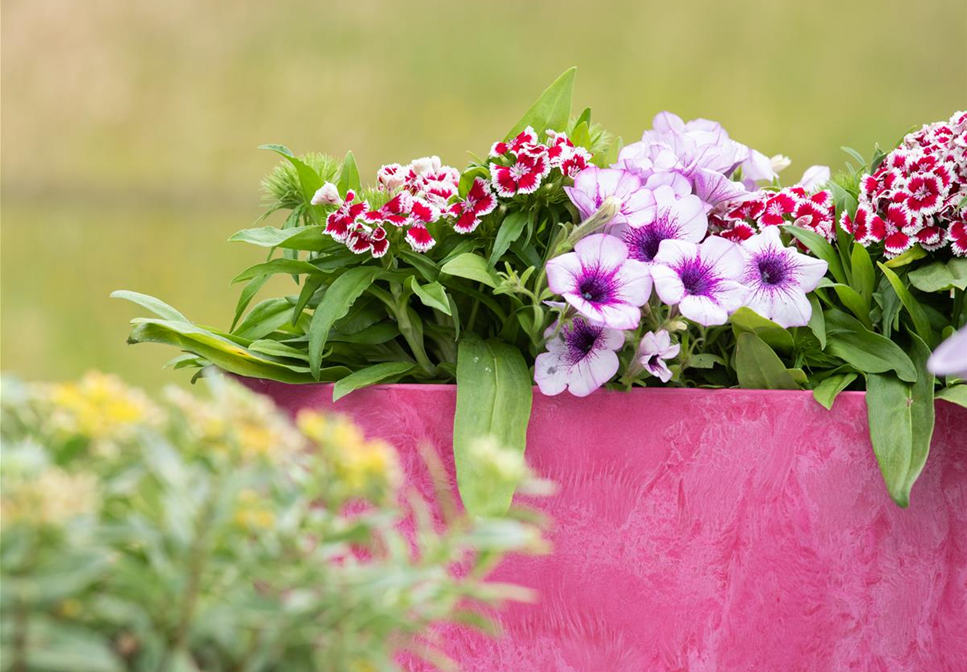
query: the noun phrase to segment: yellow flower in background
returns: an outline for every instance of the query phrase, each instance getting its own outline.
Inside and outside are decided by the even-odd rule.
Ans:
[[[270,498],[260,496],[255,490],[246,489],[240,492],[238,499],[238,507],[235,513],[234,520],[237,525],[252,530],[263,530],[271,528],[275,522],[275,516],[272,510],[264,506],[263,502]]]
[[[96,476],[85,473],[69,473],[57,467],[48,467],[34,477],[20,477],[5,484],[5,490],[0,497],[0,519],[5,526],[17,523],[58,526],[62,525],[73,519],[94,512],[100,505],[101,499]]]
[[[156,415],[156,409],[144,393],[126,385],[116,376],[93,371],[88,373],[78,382],[53,384],[49,386],[41,386],[41,390],[48,393],[49,402],[53,407],[49,418],[58,432],[80,435],[95,440],[114,440],[129,436],[139,425],[152,421]]]

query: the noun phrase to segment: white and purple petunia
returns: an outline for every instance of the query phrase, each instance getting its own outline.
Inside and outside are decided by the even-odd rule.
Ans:
[[[745,254],[740,247],[723,238],[712,236],[700,244],[682,240],[666,240],[662,242],[650,270],[658,297],[668,305],[677,305],[683,316],[705,326],[722,325],[728,320],[729,315],[744,304],[747,291],[740,281],[745,265]]]
[[[665,361],[676,358],[680,351],[680,345],[671,343],[670,334],[665,330],[660,330],[656,332],[649,332],[645,334],[639,346],[636,357],[639,365],[650,374],[658,378],[664,383],[670,380],[672,374]]]
[[[938,346],[927,362],[927,368],[933,374],[941,376],[950,376],[967,379],[967,327],[964,327]]]
[[[620,238],[627,245],[630,258],[650,265],[657,254],[662,241],[670,239],[684,240],[697,243],[704,239],[708,230],[708,223],[702,201],[696,196],[689,194],[681,196],[670,186],[661,185],[653,191],[656,204],[654,217],[643,226],[635,227],[625,225],[613,228],[612,233]]]
[[[610,380],[618,371],[619,361],[615,352],[624,345],[624,337],[621,332],[599,325],[592,324],[581,316],[576,316],[570,323],[563,326],[557,336],[550,338],[556,329],[555,324],[544,333],[550,339],[547,343],[547,351],[537,356],[535,363],[535,381],[543,394],[549,396],[557,395],[567,389],[571,394],[581,397],[586,396]]]
[[[607,198],[612,197],[620,203],[618,211],[611,221],[613,225],[641,226],[654,217],[655,201],[651,191],[644,188],[641,178],[630,172],[618,169],[604,169],[593,166],[578,173],[574,180],[574,186],[564,188],[571,201],[579,211],[582,219],[587,219],[597,212]]]
[[[647,302],[652,290],[652,282],[646,265],[628,257],[628,249],[619,238],[607,234],[594,234],[581,239],[575,246],[574,251],[551,259],[546,266],[548,287],[588,319],[591,323],[621,330],[637,328],[640,317],[640,307]]]
[[[812,313],[811,305],[806,294],[814,290],[826,273],[828,265],[825,261],[801,254],[791,247],[783,247],[778,227],[766,227],[764,231],[743,241],[742,247],[746,253],[745,268],[741,278],[742,284],[750,290],[745,304],[761,316],[771,320],[785,328],[807,325]]]

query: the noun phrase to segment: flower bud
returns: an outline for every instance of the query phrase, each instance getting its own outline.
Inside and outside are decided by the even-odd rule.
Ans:
[[[311,205],[338,205],[342,203],[336,185],[330,182],[327,182],[316,191],[311,200]]]

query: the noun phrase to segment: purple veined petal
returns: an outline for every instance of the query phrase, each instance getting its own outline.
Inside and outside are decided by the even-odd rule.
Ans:
[[[617,330],[625,330],[636,329],[639,325],[641,313],[640,307],[625,303],[616,303],[596,306],[597,316],[586,315],[591,323]]]
[[[681,132],[685,130],[685,124],[680,116],[668,111],[663,111],[655,115],[652,122],[652,126],[655,131],[662,133]]]
[[[749,149],[749,155],[741,164],[743,178],[751,179],[755,182],[773,182],[778,176],[772,165],[771,159],[763,154],[753,149]]]
[[[654,262],[674,267],[682,265],[686,260],[694,258],[698,255],[698,245],[689,241],[672,239],[666,239],[661,242],[658,252],[654,258]],[[652,268],[652,273],[654,278],[654,268]]]
[[[688,175],[691,181],[696,194],[710,209],[722,203],[732,201],[749,194],[743,185],[733,181],[721,173],[705,169],[699,169]]]
[[[819,165],[813,165],[805,170],[798,184],[797,185],[809,191],[817,190],[831,180],[831,172],[829,166]]]
[[[546,352],[538,355],[535,360],[535,380],[542,394],[549,396],[554,396],[564,391],[567,387],[568,378],[567,373],[567,368],[556,353]]]
[[[793,272],[801,289],[807,293],[816,289],[828,270],[828,265],[826,261],[814,258],[800,253],[796,253],[796,266]]]
[[[594,234],[581,239],[575,246],[575,251],[579,258],[583,261],[582,265],[592,267],[603,273],[609,273],[623,264],[628,256],[627,248],[617,237],[607,234]]]
[[[967,378],[967,327],[963,327],[949,338],[939,345],[929,359],[927,365],[928,370],[932,373],[939,376],[954,376],[960,378]]]
[[[745,269],[746,257],[744,250],[738,245],[726,239],[715,236],[710,236],[700,245],[701,255],[704,262],[714,265],[716,273],[720,277],[731,279],[737,279],[741,277]]]
[[[679,310],[683,316],[699,324],[706,326],[716,326],[726,324],[729,314],[719,303],[709,296],[703,295],[686,295],[678,304]]]
[[[595,204],[593,197],[584,191],[575,187],[564,187],[565,192],[572,203],[578,210],[582,219],[586,219],[595,213],[599,206]],[[588,170],[586,170],[578,174],[578,178]]]
[[[685,295],[685,288],[678,273],[674,270],[664,265],[657,264],[650,267],[650,272],[654,285],[654,290],[664,304],[669,305],[675,305],[679,304]]]
[[[747,301],[748,307],[760,315],[766,316],[777,324],[785,328],[804,326],[808,325],[812,312],[812,307],[805,293],[798,291],[785,291],[781,289],[770,290],[764,287],[754,293]]]
[[[667,187],[671,189],[677,198],[682,198],[692,194],[692,186],[688,179],[678,172],[671,169],[664,169],[649,176],[644,184],[645,188],[656,191],[661,187]]]
[[[553,293],[563,295],[575,288],[583,271],[580,259],[576,253],[572,252],[555,257],[547,262],[546,267],[548,286]]]
[[[632,226],[642,226],[654,220],[656,209],[656,202],[654,194],[648,189],[641,188],[637,191],[629,195],[621,206],[621,215],[624,222],[617,222],[618,217],[611,221],[617,223],[626,223]]]
[[[720,280],[716,287],[715,297],[720,306],[730,315],[746,304],[749,293],[749,288],[739,282],[731,280]]]
[[[666,364],[664,359],[658,358],[653,358],[643,364],[644,369],[654,376],[658,378],[661,382],[666,383],[671,379],[672,373]]]
[[[570,378],[568,389],[574,396],[583,397],[592,393],[610,380],[618,371],[620,364],[617,356],[612,350],[596,349],[583,359],[574,367],[578,370]]]
[[[675,344],[667,347],[664,351],[664,357],[667,359],[673,359],[679,355],[681,347],[680,344]]]

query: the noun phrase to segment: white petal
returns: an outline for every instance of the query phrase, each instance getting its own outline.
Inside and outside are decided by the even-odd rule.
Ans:
[[[609,329],[603,329],[602,335],[599,338],[599,347],[610,350],[617,350],[624,346],[625,341],[625,337],[623,332],[619,330]]]
[[[597,209],[597,205],[592,196],[585,191],[576,187],[564,187],[565,191],[571,201],[580,212],[582,219],[590,217]],[[577,176],[579,177],[588,171],[584,171]]]
[[[695,257],[698,253],[698,246],[694,243],[688,241],[673,239],[666,239],[661,242],[657,253],[654,258],[654,263],[663,264],[674,267],[680,266],[684,261]]]
[[[615,275],[614,280],[620,288],[618,292],[620,299],[635,306],[643,306],[651,296],[652,288],[652,280],[648,266],[641,262],[633,259],[627,259]]]
[[[770,319],[785,328],[804,326],[808,324],[812,311],[811,305],[804,292],[793,290],[789,291],[778,292],[773,296],[772,305],[772,314]]]
[[[568,389],[573,395],[581,397],[586,396],[606,383],[617,373],[619,366],[619,361],[617,356],[612,350],[592,352],[571,369],[568,376]]]
[[[546,267],[548,286],[553,293],[562,295],[575,290],[578,280],[583,272],[580,259],[576,253],[568,253],[549,260]]]
[[[551,353],[542,353],[535,358],[535,381],[543,395],[552,396],[559,394],[566,389],[568,381],[568,367],[561,358]]]
[[[728,313],[719,305],[707,296],[689,295],[684,297],[678,305],[683,316],[704,326],[715,326],[725,324],[728,319]]]
[[[644,364],[644,368],[652,375],[659,378],[663,382],[668,382],[672,375],[670,370],[662,359],[657,359],[652,363]]]
[[[716,273],[720,276],[729,279],[738,279],[744,274],[746,257],[743,249],[738,245],[721,237],[711,236],[700,245],[702,259],[714,265]]]
[[[818,285],[827,272],[828,266],[828,262],[795,252],[796,258],[796,267],[793,272],[800,288],[807,293],[813,291]]]
[[[715,291],[715,299],[722,308],[729,314],[733,313],[741,307],[746,304],[749,292],[749,288],[741,283],[729,280],[719,281]]]
[[[582,261],[584,266],[591,268],[595,267],[607,273],[618,267],[627,259],[628,251],[626,246],[619,238],[606,234],[594,234],[584,238],[575,245],[575,251]]]
[[[588,318],[597,324],[602,324],[612,329],[622,330],[635,329],[639,325],[641,310],[637,307],[626,303],[618,304],[604,305],[600,307],[599,316],[593,319],[589,315]]]

